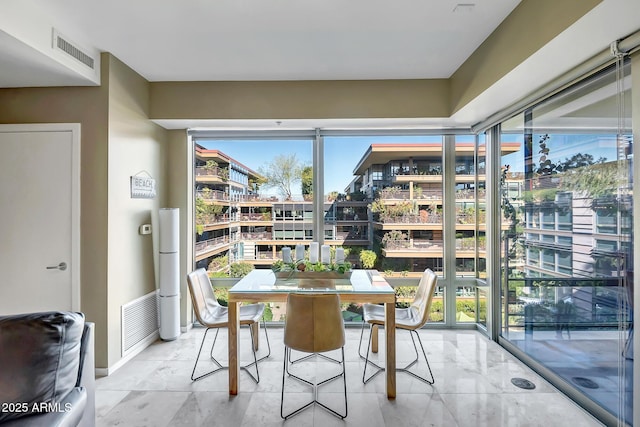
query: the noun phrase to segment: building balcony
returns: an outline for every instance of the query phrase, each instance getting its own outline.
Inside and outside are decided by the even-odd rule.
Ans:
[[[366,233],[358,233],[354,231],[350,231],[348,232],[337,232],[332,236],[325,236],[325,243],[331,245],[339,245],[343,244],[350,245],[367,245],[370,243],[367,237]]]
[[[413,200],[441,201],[443,197],[442,189],[423,189],[419,188],[411,192],[411,190],[402,190],[398,188],[392,187],[390,188],[386,188],[380,191],[380,199],[384,201]]]
[[[406,257],[429,258],[440,258],[443,256],[444,246],[443,241],[430,240],[426,239],[411,239],[407,240],[392,240],[384,242],[384,247],[382,251],[383,255],[390,258],[402,258]]]
[[[475,200],[476,195],[474,190],[470,189],[466,190],[458,190],[455,192],[455,196],[456,200]],[[486,190],[482,189],[477,192],[478,193],[477,195],[478,199],[485,199],[486,197]]]
[[[229,195],[223,191],[207,189],[201,190],[196,190],[196,197],[199,197],[206,201],[222,201],[229,202]]]
[[[271,206],[272,203],[280,201],[277,197],[273,196],[269,196],[254,194],[234,194],[229,198],[234,202],[238,202],[242,206]]]
[[[196,218],[196,225],[202,225],[205,231],[212,229],[220,228],[224,228],[228,226],[230,221],[229,215],[225,214],[221,214],[217,215],[198,215]]]
[[[272,217],[271,213],[242,213],[238,215],[238,217],[240,222],[271,222]]]
[[[442,182],[442,175],[440,174],[429,175],[423,174],[402,174],[393,176],[392,181],[394,183],[411,183],[409,182],[418,183],[433,183]]]
[[[217,167],[210,168],[202,167],[195,167],[195,174],[196,182],[215,183],[224,183],[228,181],[228,175],[229,177],[228,169]]]
[[[468,238],[464,238],[456,239],[455,245],[457,251],[475,251],[477,246],[478,251],[486,251],[486,240],[483,239],[479,241],[472,237]]]
[[[265,232],[267,231],[263,232],[245,232],[241,233],[240,238],[241,240],[258,241],[269,241],[273,240],[273,236],[271,232]]]
[[[411,229],[416,230],[442,229],[442,215],[439,213],[429,213],[423,210],[424,214],[408,214],[400,216],[395,216],[381,215],[376,222],[374,221],[376,228],[385,230],[402,229],[407,230]]]
[[[195,255],[196,261],[198,261],[221,252],[227,250],[229,246],[230,241],[229,236],[222,236],[202,241],[196,242],[195,247]]]
[[[271,251],[257,251],[254,257],[250,257],[244,256],[243,261],[256,265],[270,265],[279,259],[280,259],[278,254]]]

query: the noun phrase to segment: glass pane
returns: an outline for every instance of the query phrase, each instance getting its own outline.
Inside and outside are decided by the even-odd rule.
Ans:
[[[486,135],[481,133],[478,137],[477,163],[478,161],[477,174],[477,186],[476,198],[478,205],[477,228],[477,264],[476,269],[478,278],[486,279]]]
[[[442,136],[421,136],[392,135],[388,136],[350,137],[324,137],[325,165],[331,165],[324,177],[325,203],[325,230],[329,230],[326,243],[346,247],[351,261],[366,268],[375,268],[383,272],[388,277],[419,277],[427,267],[439,274],[443,274],[443,237],[442,189],[443,184],[442,167]]]
[[[278,257],[283,245],[289,246],[298,243],[307,244],[313,239],[313,215],[311,199],[312,183],[307,179],[312,163],[312,142],[303,140],[235,140],[197,139],[195,147],[195,265],[206,269],[213,275],[237,275],[254,268],[269,268]]]
[[[502,265],[508,275],[508,283],[503,288],[502,335],[521,350],[612,413],[629,422],[632,414],[631,361],[627,350],[631,337],[631,321],[628,292],[625,284],[630,278],[632,212],[631,208],[632,158],[630,128],[630,104],[624,106],[628,116],[618,121],[616,86],[613,71],[606,71],[502,123],[502,209],[504,222],[502,237]],[[622,83],[626,90],[624,100],[631,100],[628,75]],[[619,122],[628,125],[622,135],[617,135]],[[522,190],[520,195],[512,189],[516,186]],[[617,372],[626,372],[627,377],[620,376]]]
[[[476,295],[476,290],[475,286],[458,286],[456,289],[456,323],[476,323],[478,310]]]
[[[487,305],[488,293],[485,289],[481,288],[477,288],[478,306],[478,323],[482,325],[486,328],[487,326]]]
[[[476,152],[475,135],[455,135],[455,161],[456,167],[455,190],[456,258],[455,264],[457,277],[476,277],[477,222],[478,218],[477,185],[475,173]]]

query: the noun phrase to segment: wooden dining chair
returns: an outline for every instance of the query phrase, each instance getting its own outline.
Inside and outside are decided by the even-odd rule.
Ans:
[[[229,367],[221,364],[213,355],[214,348],[220,328],[228,327],[228,308],[220,305],[214,293],[206,270],[201,268],[187,274],[187,279],[194,310],[197,319],[206,329],[196,359],[191,376],[192,381],[196,381]],[[239,306],[240,325],[248,325],[251,333],[253,357],[254,361],[242,367],[257,384],[260,380],[258,362],[270,356],[271,350],[265,321],[263,316],[265,305],[261,303]],[[216,329],[216,331],[210,353],[210,358],[217,367],[210,371],[195,377],[196,370],[205,340],[210,329]],[[258,325],[259,320],[262,319],[268,350],[267,355],[258,359],[256,354]],[[248,368],[255,365],[256,376]]]
[[[286,319],[284,331],[284,341],[285,345],[281,400],[281,418],[287,419],[299,413],[312,405],[317,404],[334,415],[342,419],[347,417],[347,396],[344,357],[345,334],[339,296],[335,294],[297,294],[293,293],[288,295],[286,311]],[[341,362],[342,372],[325,380],[312,382],[291,372],[290,354],[292,350],[306,353],[319,354],[341,348],[342,358]],[[313,400],[285,415],[284,410],[284,399],[285,381],[286,376],[290,377],[311,386],[313,390]],[[344,415],[318,401],[318,388],[322,385],[339,378],[343,377],[344,389]]]
[[[433,297],[436,287],[437,277],[432,270],[426,269],[421,278],[414,299],[408,308],[395,308],[396,329],[409,330],[415,353],[415,359],[405,366],[396,370],[400,372],[405,372],[428,384],[434,384],[434,378],[424,348],[417,330],[424,326],[428,320]],[[363,380],[365,384],[380,372],[384,371],[384,368],[369,360],[369,353],[371,349],[372,335],[377,332],[378,327],[385,325],[385,317],[384,306],[375,304],[363,304],[363,321],[358,352],[360,357],[366,361],[363,374]],[[420,345],[428,370],[430,379],[418,375],[409,369],[418,362],[418,352],[414,336],[416,337]],[[361,347],[365,324],[370,324],[370,332],[366,355],[362,355]],[[368,365],[375,367],[375,372],[367,378],[366,374]]]

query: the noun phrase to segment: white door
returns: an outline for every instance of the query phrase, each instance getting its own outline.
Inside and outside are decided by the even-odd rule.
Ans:
[[[80,310],[79,273],[79,172],[80,124],[44,124],[40,125],[0,125],[0,315],[53,310]]]

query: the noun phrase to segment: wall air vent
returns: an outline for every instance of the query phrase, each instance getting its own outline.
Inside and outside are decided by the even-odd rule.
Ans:
[[[121,313],[122,355],[123,357],[136,350],[143,348],[158,337],[159,322],[158,315],[158,291],[153,291],[147,294],[121,306]]]
[[[75,43],[71,42],[69,39],[58,32],[54,28],[53,35],[53,48],[58,51],[63,52],[93,70],[95,70],[95,60],[93,56],[87,53]]]

